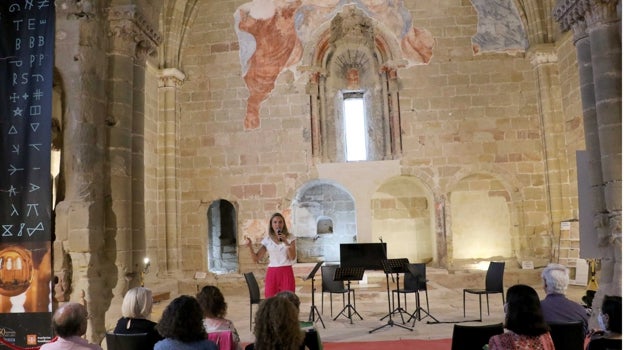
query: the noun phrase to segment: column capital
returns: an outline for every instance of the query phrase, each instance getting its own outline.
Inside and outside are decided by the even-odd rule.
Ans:
[[[109,37],[118,38],[122,40],[126,45],[124,46],[126,50],[134,50],[128,54],[132,54],[137,58],[142,58],[153,53],[162,41],[162,37],[152,26],[141,13],[139,13],[134,5],[113,6],[106,10],[109,23],[109,28],[108,33]]]
[[[157,71],[158,83],[158,88],[165,87],[180,87],[183,83],[186,77],[183,72],[176,68],[165,68]]]
[[[559,0],[553,11],[553,15],[556,21],[559,22],[562,31],[569,31],[577,22],[584,21],[590,26],[597,23],[608,22],[618,20],[617,9],[618,0]]]
[[[604,23],[615,22],[619,20],[617,12],[617,8],[618,0],[593,0],[589,11],[585,15],[585,19],[588,28]]]
[[[532,45],[528,50],[526,54],[532,66],[536,67],[545,64],[550,64],[558,62],[558,57],[553,43],[545,43],[541,44]]]

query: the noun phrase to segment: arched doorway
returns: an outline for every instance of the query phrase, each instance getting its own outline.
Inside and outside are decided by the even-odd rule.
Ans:
[[[238,271],[237,246],[237,234],[236,211],[233,205],[227,200],[220,199],[212,202],[208,210],[208,263],[209,271],[219,274],[234,272]]]

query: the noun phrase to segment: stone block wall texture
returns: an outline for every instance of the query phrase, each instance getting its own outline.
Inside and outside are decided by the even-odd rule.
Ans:
[[[464,179],[477,175],[487,178],[485,191],[498,191],[508,205],[510,219],[517,227],[509,233],[513,239],[512,258],[548,260],[552,247],[552,232],[547,206],[544,155],[535,70],[528,59],[516,53],[493,53],[474,55],[471,43],[478,21],[476,12],[469,1],[426,1],[406,3],[416,27],[428,29],[436,39],[430,64],[398,70],[403,151],[397,176],[412,176],[431,192],[429,196],[436,199],[431,208],[440,203],[448,207],[445,215],[449,215],[451,194],[467,184]],[[274,211],[289,212],[291,200],[302,185],[317,178],[318,169],[311,155],[309,96],[306,92],[307,75],[299,71],[284,71],[278,77],[273,91],[260,107],[260,128],[251,130],[243,128],[248,91],[242,78],[238,41],[234,28],[233,12],[245,1],[215,1],[198,3],[198,15],[189,29],[178,68],[187,76],[179,89],[176,174],[179,193],[179,249],[185,253],[180,268],[185,271],[207,270],[208,207],[211,202],[221,199],[229,200],[237,210],[239,245],[245,235],[259,240],[265,233],[268,219]],[[568,42],[557,46],[566,122],[566,157],[573,159],[573,151],[581,147],[582,135],[575,82],[576,74],[573,45]],[[434,240],[439,240],[435,258],[440,261],[453,256],[451,225],[436,217],[431,229]],[[570,217],[577,215],[574,200],[576,184],[574,171],[570,169],[566,191]],[[368,204],[376,188],[348,188],[356,199]],[[254,268],[245,247],[240,246],[240,270]],[[154,231],[147,234],[149,240],[154,239],[153,234],[161,235],[160,220],[147,215],[146,226],[153,225]],[[358,217],[359,230],[372,225],[372,217]],[[364,241],[375,241],[375,236],[358,237]],[[145,180],[159,183],[161,175],[157,174],[155,179]],[[165,137],[160,129],[157,137]]]

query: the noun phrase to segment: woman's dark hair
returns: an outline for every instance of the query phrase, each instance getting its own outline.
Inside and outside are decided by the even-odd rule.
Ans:
[[[608,315],[607,330],[617,333],[622,333],[622,296],[605,296],[602,303],[601,309],[602,313]]]
[[[182,342],[193,342],[206,339],[206,333],[203,324],[203,317],[200,305],[195,298],[187,295],[183,295],[174,299],[164,310],[161,318],[156,326],[156,330],[164,337],[178,340]]]
[[[221,318],[225,317],[227,309],[227,304],[221,291],[215,286],[208,285],[203,287],[199,293],[197,293],[196,297],[203,311],[205,317],[214,318]]]
[[[303,343],[304,339],[304,334],[300,329],[298,317],[299,311],[291,301],[283,297],[274,296],[261,302],[255,316],[255,321],[254,334],[256,340],[254,346],[254,350],[272,350],[276,349],[285,350],[298,350]]]
[[[537,336],[548,332],[549,328],[544,319],[539,297],[537,293],[532,287],[526,285],[518,284],[511,287],[507,290],[507,309],[505,319],[505,328],[506,328],[518,334],[532,336]]]

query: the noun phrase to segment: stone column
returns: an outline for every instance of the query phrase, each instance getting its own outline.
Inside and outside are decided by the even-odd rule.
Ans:
[[[601,275],[599,283],[599,290],[594,301],[594,306],[599,306],[605,294],[621,295],[621,211],[622,205],[621,179],[622,175],[621,162],[621,47],[620,21],[617,12],[618,0],[586,0],[566,1],[560,0],[554,12],[555,17],[564,31],[574,29],[579,67],[587,150],[590,158],[590,172],[593,195],[592,201],[594,205],[594,224],[601,253]]]
[[[320,132],[321,132],[319,96],[319,80],[320,72],[312,72],[310,76],[308,84],[308,93],[310,96],[311,122],[311,131],[312,153],[315,160],[321,158],[321,137]]]
[[[387,70],[388,89],[389,127],[391,159],[395,159],[400,156],[402,152],[401,135],[400,110],[399,101],[399,91],[397,69],[394,67]]]
[[[178,180],[176,176],[178,140],[179,140],[177,107],[178,90],[181,86],[185,78],[185,74],[175,68],[167,68],[160,71],[158,95],[159,104],[158,109],[160,114],[159,119],[159,131],[158,150],[160,167],[164,173],[158,175],[164,179],[163,188],[158,190],[162,194],[164,211],[164,223],[160,218],[158,227],[164,227],[164,232],[159,231],[157,235],[158,259],[158,270],[169,274],[179,269],[182,254],[179,250],[179,224],[178,219],[179,209],[178,205],[179,201]]]
[[[106,163],[105,159],[106,137],[105,122],[106,114],[106,92],[101,86],[105,78],[106,54],[105,41],[91,40],[97,37],[106,37],[106,33],[100,22],[89,20],[96,14],[80,12],[79,4],[58,2],[56,18],[55,67],[58,71],[64,94],[63,123],[63,142],[61,171],[65,183],[62,201],[55,208],[55,234],[53,264],[56,274],[62,276],[64,286],[70,289],[64,297],[69,296],[69,300],[84,303],[93,316],[89,323],[87,335],[91,341],[99,341],[105,332],[104,314],[111,300],[111,285],[115,283],[116,267],[106,253],[110,242],[105,235],[105,207]]]
[[[543,133],[542,138],[544,147],[546,192],[550,224],[549,232],[555,237],[560,237],[560,224],[562,220],[573,217],[571,207],[564,207],[564,198],[569,197],[569,193],[564,193],[566,188],[565,184],[569,183],[568,173],[569,165],[567,161],[565,142],[565,121],[563,115],[563,110],[561,92],[559,81],[558,60],[555,50],[554,44],[539,44],[531,47],[526,55],[534,68],[536,77],[539,102],[539,110]],[[558,253],[554,252],[557,257]]]
[[[106,214],[107,237],[114,237],[115,263],[118,269],[117,282],[113,290],[114,299],[119,304],[126,290],[139,284],[145,245],[143,201],[143,128],[144,106],[145,62],[146,55],[154,51],[161,38],[149,26],[133,5],[112,7],[108,9],[110,43],[108,57],[108,77],[107,88],[109,95],[107,114],[108,138],[108,160],[110,164],[110,182],[106,190],[109,194],[110,206]]]
[[[622,272],[621,267],[621,243],[622,179],[622,125],[621,121],[622,113],[621,64],[622,54],[621,50],[620,21],[618,17],[616,8],[618,1],[603,1],[594,1],[585,16],[590,43],[595,95],[600,154],[600,162],[602,170],[602,183],[608,228],[599,232],[599,245],[603,254],[601,258],[601,287],[606,294],[614,294],[621,295]]]

